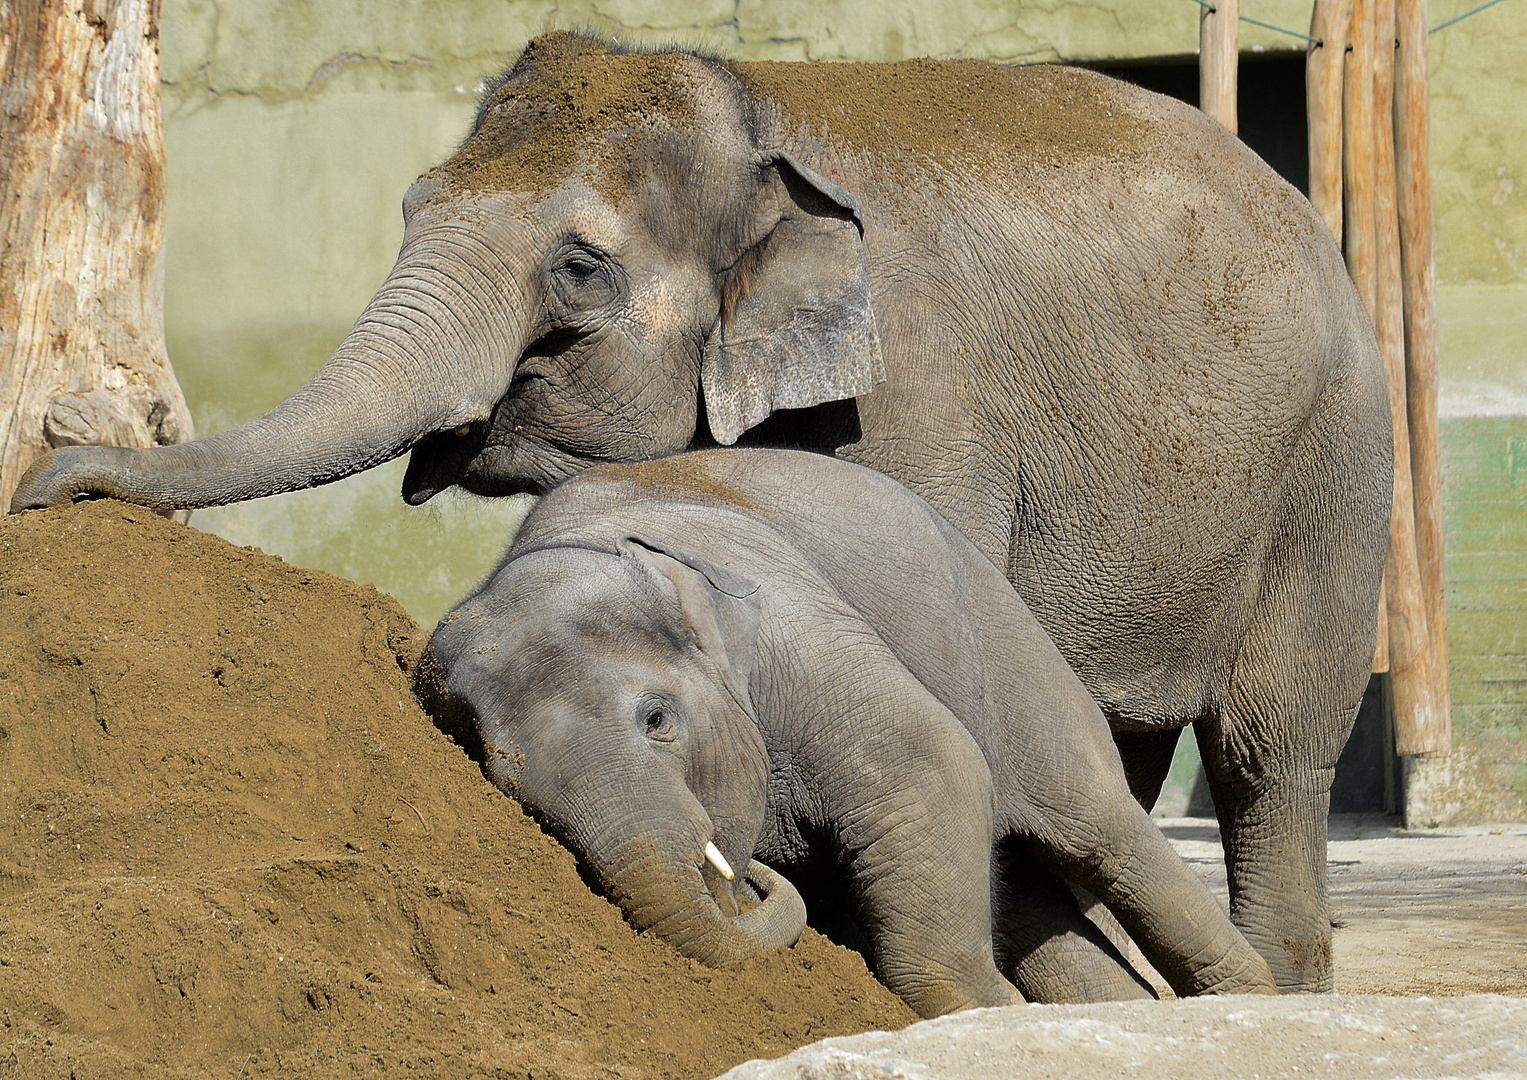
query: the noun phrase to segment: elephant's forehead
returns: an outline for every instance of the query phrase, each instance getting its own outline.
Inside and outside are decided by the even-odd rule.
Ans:
[[[483,110],[481,124],[457,153],[436,171],[458,189],[546,193],[574,175],[601,176],[614,183],[650,153],[648,135],[694,126],[697,82],[693,58],[673,53],[617,55],[588,53],[555,59],[512,78],[495,92]]]
[[[607,648],[607,642],[637,640],[651,633],[659,597],[620,555],[576,547],[550,547],[515,557],[500,570],[492,583],[489,613],[484,626],[496,633],[511,632],[538,640],[544,649],[570,651]]]
[[[524,716],[542,706],[556,710],[570,708],[581,717],[602,714],[607,706],[624,704],[642,693],[655,690],[683,697],[682,687],[705,681],[692,660],[674,639],[611,611],[607,617],[580,618],[576,627],[541,626],[511,641],[494,656],[484,656],[482,666],[494,672],[494,687],[513,689],[510,713]]]
[[[502,228],[514,246],[540,248],[570,231],[614,252],[621,252],[631,240],[630,218],[593,191],[582,178],[568,178],[560,187],[538,194],[458,189],[437,174],[428,174],[413,184],[404,200],[407,235],[429,233],[445,228],[462,228],[478,237],[489,237]]]

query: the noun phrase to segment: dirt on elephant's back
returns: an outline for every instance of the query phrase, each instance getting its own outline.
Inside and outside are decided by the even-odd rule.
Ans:
[[[889,63],[830,63],[738,62],[730,65],[754,96],[775,102],[787,123],[804,123],[823,138],[840,140],[854,148],[930,160],[951,167],[969,167],[981,161],[1019,157],[1054,165],[1083,156],[1103,157],[1120,165],[1142,158],[1158,132],[1136,114],[1139,92],[1093,73],[1060,65],[1006,66],[975,60],[939,60],[923,58]]]
[[[223,541],[123,504],[101,502],[0,520],[0,1040],[0,1059],[30,1077],[196,1076],[712,1076],[747,1058],[775,1055],[827,1035],[901,1026],[914,1018],[852,955],[811,934],[797,948],[724,970],[707,970],[632,929],[580,880],[571,857],[493,788],[417,706],[406,674],[426,635],[388,596]]]

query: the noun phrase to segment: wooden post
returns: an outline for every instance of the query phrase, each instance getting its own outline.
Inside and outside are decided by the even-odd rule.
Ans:
[[[1381,576],[1377,608],[1377,627],[1374,656],[1371,667],[1371,673],[1388,673],[1390,667],[1387,588],[1384,578]]]
[[[1349,272],[1371,318],[1376,312],[1376,293],[1374,200],[1374,111],[1372,45],[1374,34],[1374,0],[1353,0],[1349,42],[1351,51],[1347,52],[1344,79],[1344,246]]]
[[[1199,107],[1233,134],[1238,131],[1238,115],[1237,100],[1239,0],[1213,0],[1213,7],[1202,7],[1200,11],[1200,54],[1199,58],[1200,88]]]
[[[1374,190],[1376,298],[1375,326],[1388,380],[1394,440],[1394,478],[1389,547],[1385,571],[1385,588],[1388,612],[1390,677],[1393,697],[1396,752],[1404,757],[1426,752],[1433,744],[1438,715],[1430,661],[1431,646],[1417,558],[1404,349],[1403,299],[1393,123],[1395,0],[1376,0],[1373,43],[1374,135]]]
[[[167,360],[163,329],[164,150],[158,71],[158,0],[0,0],[0,329],[0,510],[6,506],[25,466],[46,447],[90,443],[146,446],[191,438],[191,418]]]
[[[1327,225],[1338,245],[1342,244],[1342,159],[1343,129],[1342,120],[1343,72],[1352,0],[1315,0],[1310,35],[1320,41],[1320,46],[1312,43],[1307,47],[1306,84],[1310,200]]]
[[[1398,0],[1396,7],[1398,48],[1395,67],[1394,123],[1400,244],[1404,305],[1405,363],[1417,554],[1429,636],[1432,677],[1436,709],[1434,723],[1412,743],[1416,756],[1447,756],[1451,749],[1449,656],[1444,591],[1444,533],[1436,401],[1438,360],[1429,151],[1428,16],[1426,0]]]
[[[1349,272],[1372,320],[1377,308],[1374,217],[1374,117],[1372,49],[1374,33],[1374,0],[1351,0],[1343,81],[1343,244]],[[1377,611],[1377,636],[1372,671],[1389,671],[1387,600],[1388,581],[1384,582]]]

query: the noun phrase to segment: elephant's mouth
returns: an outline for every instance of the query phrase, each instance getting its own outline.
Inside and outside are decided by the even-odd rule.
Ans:
[[[543,495],[552,487],[601,461],[572,453],[519,429],[505,442],[497,415],[490,419],[426,437],[413,448],[402,486],[402,496],[409,505],[420,505],[453,486],[482,497],[503,497],[520,494]]]
[[[709,840],[704,846],[699,867],[701,877],[707,891],[721,913],[729,919],[735,919],[744,908],[744,904],[755,906],[761,899],[755,886],[749,886],[746,874],[739,879],[714,842]]]
[[[755,909],[765,901],[768,895],[765,886],[755,879],[744,876],[736,885],[734,889],[736,906],[738,915],[745,914]],[[751,871],[758,864],[750,864]]]
[[[675,946],[680,952],[710,966],[736,961],[764,952],[794,946],[804,931],[807,916],[804,901],[788,880],[765,865],[750,859],[745,869],[728,880],[714,861],[702,855],[687,873],[698,875],[698,889],[682,901],[672,893],[661,914],[622,903],[635,927],[652,931]]]
[[[413,447],[402,485],[402,496],[409,505],[420,505],[439,493],[454,485],[483,450],[486,443],[489,427],[488,422],[477,422],[426,437]]]

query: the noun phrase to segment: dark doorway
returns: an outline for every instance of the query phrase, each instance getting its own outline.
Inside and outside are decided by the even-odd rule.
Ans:
[[[1376,674],[1371,677],[1348,742],[1336,766],[1330,809],[1331,813],[1401,813],[1403,789],[1399,761],[1394,751],[1391,702],[1388,674]]]

